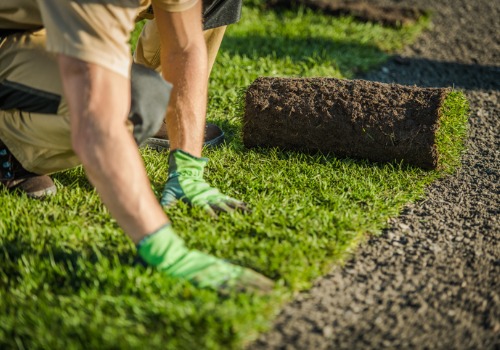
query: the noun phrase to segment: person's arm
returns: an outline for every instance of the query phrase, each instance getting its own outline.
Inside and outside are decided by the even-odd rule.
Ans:
[[[156,21],[160,35],[162,73],[165,79],[174,85],[167,115],[167,127],[171,149],[180,149],[200,158],[204,137],[206,108],[207,100],[208,70],[207,50],[203,34],[201,1],[195,5],[186,11],[178,12],[168,12],[158,7],[154,7]]]
[[[169,221],[153,193],[135,142],[126,125],[126,121],[130,108],[130,80],[104,67],[64,55],[59,53],[58,58],[65,96],[70,109],[72,146],[83,165],[89,179],[96,188],[102,200],[118,223],[136,244],[137,242]]]
[[[83,164],[88,176],[115,219],[137,245],[138,254],[142,261],[171,277],[176,277],[188,280],[201,288],[209,288],[224,294],[236,292],[267,293],[272,292],[273,282],[265,277],[251,270],[227,262],[195,250],[189,250],[167,222],[167,218],[153,194],[134,140],[125,123],[130,103],[130,80],[105,68],[59,54],[58,59],[60,67],[64,90],[70,109],[73,147]]]
[[[134,51],[134,62],[144,65],[161,73],[162,67],[160,61],[161,44],[160,43],[160,34],[155,19],[146,22],[137,43],[137,45]],[[205,43],[207,50],[208,76],[209,75],[213,67],[225,33],[227,26],[222,26],[206,30],[203,32]],[[156,138],[164,139],[168,139],[166,124],[166,119],[155,135]],[[186,124],[177,126],[180,127],[186,127]],[[190,130],[184,130],[183,133],[188,133]]]
[[[179,12],[167,12],[155,6],[154,10],[156,21],[160,35],[162,73],[165,79],[173,84],[173,88],[167,116],[167,130],[170,141],[169,174],[167,182],[162,193],[161,204],[166,207],[173,205],[177,200],[182,200],[194,205],[203,207],[206,211],[213,215],[221,211],[232,211],[236,209],[247,210],[246,204],[223,194],[217,189],[209,185],[203,178],[203,172],[208,159],[200,158],[204,137],[209,64],[207,58],[207,49],[202,29],[201,6],[201,0],[196,5],[185,11]]]

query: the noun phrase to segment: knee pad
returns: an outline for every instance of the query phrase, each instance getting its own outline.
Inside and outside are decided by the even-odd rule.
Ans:
[[[138,146],[147,139],[155,134],[160,128],[166,115],[166,112],[170,97],[172,85],[164,80],[158,73],[153,70],[133,62],[131,72],[131,109],[129,115],[129,119],[133,125],[133,134]]]

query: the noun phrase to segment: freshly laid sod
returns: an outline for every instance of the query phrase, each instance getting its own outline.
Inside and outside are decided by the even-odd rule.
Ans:
[[[251,214],[222,214],[215,220],[198,209],[180,205],[168,211],[175,228],[190,246],[256,269],[279,282],[276,291],[270,298],[241,295],[220,299],[215,292],[197,289],[187,283],[166,277],[152,270],[134,265],[135,248],[108,214],[80,167],[55,176],[60,192],[52,198],[38,202],[0,190],[0,348],[40,349],[224,349],[241,347],[266,328],[280,308],[295,292],[307,288],[333,264],[339,262],[366,234],[378,234],[390,217],[396,216],[405,204],[420,197],[426,185],[440,174],[393,164],[380,164],[336,158],[330,155],[316,155],[260,149],[246,150],[241,142],[242,98],[245,89],[258,75],[350,77],[356,72],[373,67],[386,59],[389,51],[403,46],[412,40],[424,24],[398,30],[358,23],[349,18],[333,19],[306,11],[291,13],[261,12],[255,5],[244,8],[242,22],[229,29],[210,81],[209,120],[220,124],[227,133],[227,144],[217,149],[204,151],[210,159],[206,176],[209,182],[228,194],[246,201],[254,209]],[[161,191],[167,173],[166,154],[144,149],[143,156],[155,190]],[[464,129],[451,120],[449,129]]]

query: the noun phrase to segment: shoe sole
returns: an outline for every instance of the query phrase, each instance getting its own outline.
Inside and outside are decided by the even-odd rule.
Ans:
[[[34,199],[42,199],[46,197],[55,195],[57,192],[57,188],[54,184],[53,186],[44,188],[38,191],[27,191],[25,190],[21,187],[15,186],[11,188],[7,187],[2,184],[2,186],[0,186],[0,189],[4,188],[10,192],[13,193],[17,192],[22,193],[23,193],[28,197]]]
[[[150,148],[158,151],[169,150],[170,148],[170,144],[169,140],[160,138],[151,137],[147,139],[140,145],[140,148]],[[219,127],[220,134],[219,135],[209,140],[204,140],[203,146],[209,148],[216,147],[224,142],[225,134]]]
[[[28,197],[35,199],[42,199],[48,196],[52,196],[56,194],[57,193],[57,189],[56,186],[52,186],[52,187],[44,189],[39,191],[27,193],[28,192],[25,192]]]

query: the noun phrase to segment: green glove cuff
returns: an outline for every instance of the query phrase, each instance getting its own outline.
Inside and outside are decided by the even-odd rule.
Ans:
[[[172,224],[166,224],[156,231],[141,240],[137,246],[137,250],[139,255],[147,264],[163,269],[173,264],[180,259],[188,250],[185,246],[184,241],[176,235],[171,225]]]
[[[265,293],[270,292],[274,286],[272,281],[253,271],[224,261],[213,256],[194,250],[188,250],[181,238],[176,235],[170,224],[166,224],[158,230],[143,239],[137,246],[139,256],[148,264],[155,267],[160,271],[170,276],[186,279],[200,288],[209,288],[224,294],[234,291]]]
[[[195,157],[181,150],[173,150],[169,156],[169,175],[162,194],[161,202],[162,206],[168,207],[180,200],[192,205],[204,208],[211,216],[216,216],[216,213],[221,211],[230,212],[236,210],[249,211],[245,203],[230,197],[223,194],[216,188],[212,187],[204,180],[203,175],[204,169],[209,159]]]
[[[203,174],[205,166],[208,162],[208,158],[199,157],[199,158],[192,155],[179,149],[177,149],[170,152],[169,157],[169,174],[168,179],[181,176],[185,176],[199,178],[203,178]]]
[[[139,256],[148,264],[155,267],[170,276],[186,279],[198,286],[202,288],[209,288],[216,289],[230,280],[235,279],[244,272],[242,267],[230,264],[214,257],[195,250],[189,250],[185,245],[183,240],[175,234],[170,224],[167,224],[152,234],[143,239],[137,246]]]
[[[169,160],[169,176],[162,195],[161,204],[164,206],[170,206],[178,200],[182,200],[190,204],[202,207],[211,212],[210,205],[219,206],[224,206],[226,201],[231,201],[231,199],[223,194],[217,189],[211,186],[204,180],[203,175],[204,169],[208,161],[208,158],[197,158],[181,150],[175,150],[170,153]],[[231,210],[228,206],[227,211]]]

